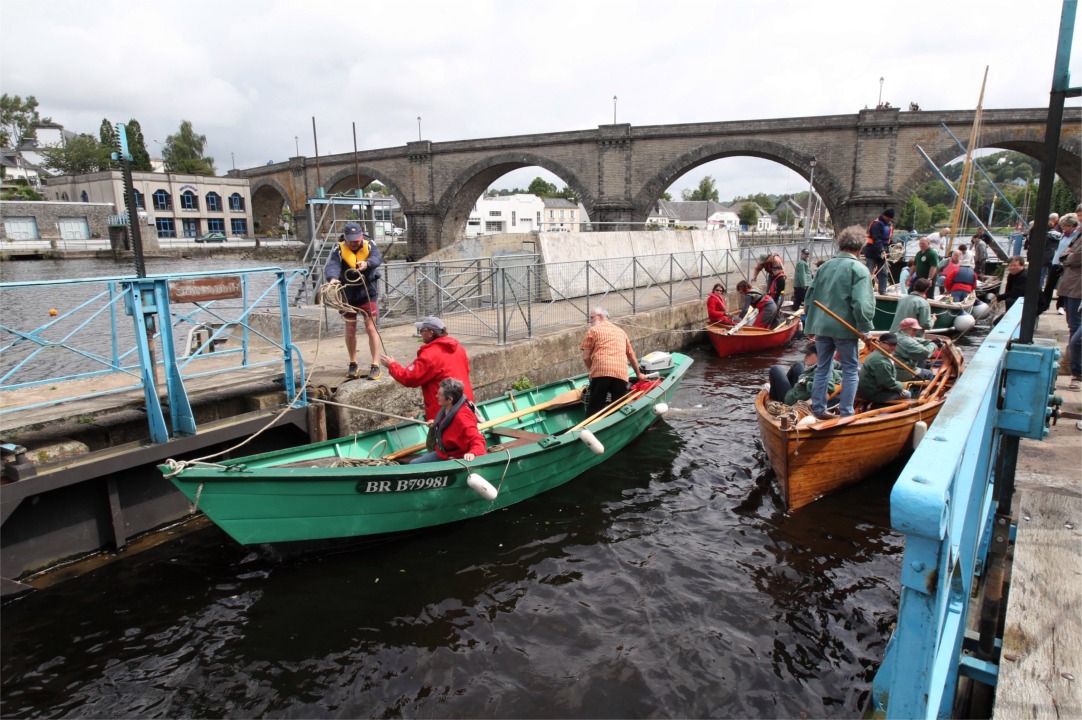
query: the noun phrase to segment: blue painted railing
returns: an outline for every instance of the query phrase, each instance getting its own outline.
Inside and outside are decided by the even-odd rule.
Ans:
[[[1013,532],[996,513],[1008,512],[1009,498],[997,497],[996,472],[1013,474],[1013,465],[1007,469],[997,461],[1006,436],[1041,438],[1046,435],[1059,354],[1055,343],[1024,345],[1016,342],[1023,304],[1019,301],[991,332],[967,366],[927,434],[900,475],[891,495],[892,526],[905,536],[898,623],[872,687],[875,715],[890,718],[937,718],[950,717],[960,674],[994,686],[999,668],[994,660],[980,659],[962,652],[969,624],[970,598],[981,579],[994,535],[1001,543]],[[1000,638],[981,638],[994,645]]]
[[[301,404],[307,402],[303,387],[298,392],[295,370],[303,376],[303,358],[290,337],[288,285],[305,272],[272,267],[132,277],[115,277],[45,281],[0,283],[5,312],[0,320],[0,422],[18,412],[86,398],[121,394],[141,389],[145,400],[151,439],[156,443],[197,432],[184,380],[271,366],[282,366],[286,396]],[[170,290],[182,281],[206,282],[221,279],[240,296],[196,301],[171,300]],[[160,396],[164,388],[167,401],[168,423]],[[256,313],[270,322],[252,325]],[[43,314],[50,318],[44,324],[34,325]],[[261,352],[257,361],[252,347],[258,343]],[[62,311],[49,308],[66,305]]]

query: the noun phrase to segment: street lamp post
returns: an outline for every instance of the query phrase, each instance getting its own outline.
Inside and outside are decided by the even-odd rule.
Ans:
[[[614,115],[613,122],[614,126],[616,124],[617,112],[617,96],[615,95],[614,94],[613,99]]]
[[[233,152],[231,152],[231,158],[232,168],[235,172],[236,169],[235,164],[235,156]]]
[[[296,156],[300,157],[299,146],[299,136],[295,136]]]
[[[420,142],[422,138],[421,127],[421,120],[422,120],[421,116],[417,116],[418,128],[418,139]]]
[[[809,192],[808,197],[806,214],[804,224],[804,238],[806,242],[809,237],[811,214],[812,197],[814,192],[813,187],[815,169],[817,162],[816,156],[812,156],[810,163]]]
[[[879,98],[877,108],[878,110],[882,105],[882,90],[884,81],[884,77],[880,77],[879,82],[880,87],[879,92]]]

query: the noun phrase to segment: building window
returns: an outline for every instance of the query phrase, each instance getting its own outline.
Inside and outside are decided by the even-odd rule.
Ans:
[[[237,236],[247,236],[247,228],[246,219],[232,219],[231,222],[232,235]]]
[[[157,218],[156,221],[157,236],[160,238],[176,238],[176,230],[174,218]]]
[[[226,229],[224,220],[220,218],[212,218],[207,220],[208,232],[218,232],[225,233]]]
[[[135,204],[136,208],[146,210],[145,197],[140,191],[133,189]]]
[[[489,216],[492,217],[502,217],[502,211],[489,211]]]
[[[512,211],[511,216],[511,224],[512,228],[517,226],[517,222],[516,211]]]
[[[537,211],[537,225],[540,229],[542,222],[542,213],[541,211]]]
[[[182,219],[183,231],[183,236],[186,238],[194,238],[199,236],[199,221],[196,219]]]
[[[245,210],[244,198],[238,193],[234,193],[229,198],[229,206],[231,211],[236,212]]]
[[[185,190],[181,196],[181,208],[184,210],[198,210],[199,208],[197,195],[190,190]]]
[[[494,232],[498,233],[503,231],[503,222],[485,222],[485,232]]]
[[[211,212],[221,212],[223,208],[221,198],[219,194],[215,192],[211,192],[206,195],[206,200],[207,210]]]
[[[171,196],[164,189],[159,189],[153,193],[154,209],[157,210],[171,210],[172,208]],[[175,235],[171,235],[170,237],[175,237]]]

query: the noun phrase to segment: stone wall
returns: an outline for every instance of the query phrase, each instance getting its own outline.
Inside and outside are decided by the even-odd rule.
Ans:
[[[16,201],[0,201],[0,218],[17,217],[31,217],[35,218],[40,239],[60,239],[59,222],[61,218],[86,219],[92,238],[109,238],[108,216],[117,214],[114,205],[103,203],[53,202],[43,201],[34,202]],[[0,240],[7,240],[6,227],[0,222]]]

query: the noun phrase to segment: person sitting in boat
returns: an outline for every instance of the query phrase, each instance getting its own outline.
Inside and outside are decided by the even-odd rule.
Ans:
[[[413,362],[403,368],[390,354],[383,354],[380,360],[395,381],[406,387],[421,387],[426,420],[433,420],[441,407],[437,399],[439,384],[443,379],[450,377],[460,378],[464,385],[466,397],[472,402],[475,396],[470,381],[470,364],[465,348],[454,338],[449,336],[444,322],[439,317],[425,317],[416,327],[421,337],[422,343]]]
[[[913,286],[908,294],[897,301],[894,318],[889,329],[890,332],[897,332],[902,322],[907,319],[914,319],[918,321],[920,328],[927,330],[931,329],[933,320],[930,306],[926,296],[931,287],[931,282],[925,278],[919,278],[913,282]]]
[[[973,256],[962,249],[962,255],[957,265],[949,264],[944,273],[944,288],[951,296],[953,302],[963,302],[976,286],[977,281],[973,265],[974,261]]]
[[[864,361],[860,371],[857,394],[860,399],[873,404],[882,404],[910,398],[911,394],[897,378],[895,363],[880,349],[876,349]],[[898,341],[897,336],[892,333],[886,333],[878,338],[877,344],[893,355],[897,349]]]
[[[709,323],[713,323],[734,324],[732,319],[727,310],[724,298],[726,290],[723,284],[719,282],[714,285],[711,292],[707,297],[706,302]]]
[[[747,316],[753,307],[759,311],[753,322],[751,326],[768,329],[773,328],[778,315],[778,305],[771,296],[753,288],[748,281],[743,280],[738,283],[737,290],[743,298],[742,310],[739,315],[741,319]]]
[[[914,376],[903,368],[897,368],[897,376],[902,382],[917,379],[925,380],[933,378],[934,373],[926,368],[926,362],[937,349],[937,345],[933,340],[919,337],[922,328],[917,320],[913,318],[907,318],[901,322],[897,336],[897,349],[893,354],[900,360],[912,368],[918,370],[918,375]]]
[[[412,460],[410,464],[426,463],[454,458],[472,461],[475,457],[486,453],[486,442],[479,430],[474,406],[465,395],[463,382],[455,378],[445,378],[439,384],[437,395],[440,408],[433,421],[429,421],[435,445],[432,451]]]
[[[818,362],[818,356],[815,343],[811,342],[804,348],[804,362],[796,362],[787,369],[781,364],[772,365],[769,371],[769,399],[792,406],[801,401],[807,401],[811,399],[813,382]],[[832,370],[827,389],[828,395],[833,395],[841,380],[841,368],[831,357]]]
[[[915,269],[915,259],[909,259],[899,274],[899,285],[905,288],[908,288]]]

